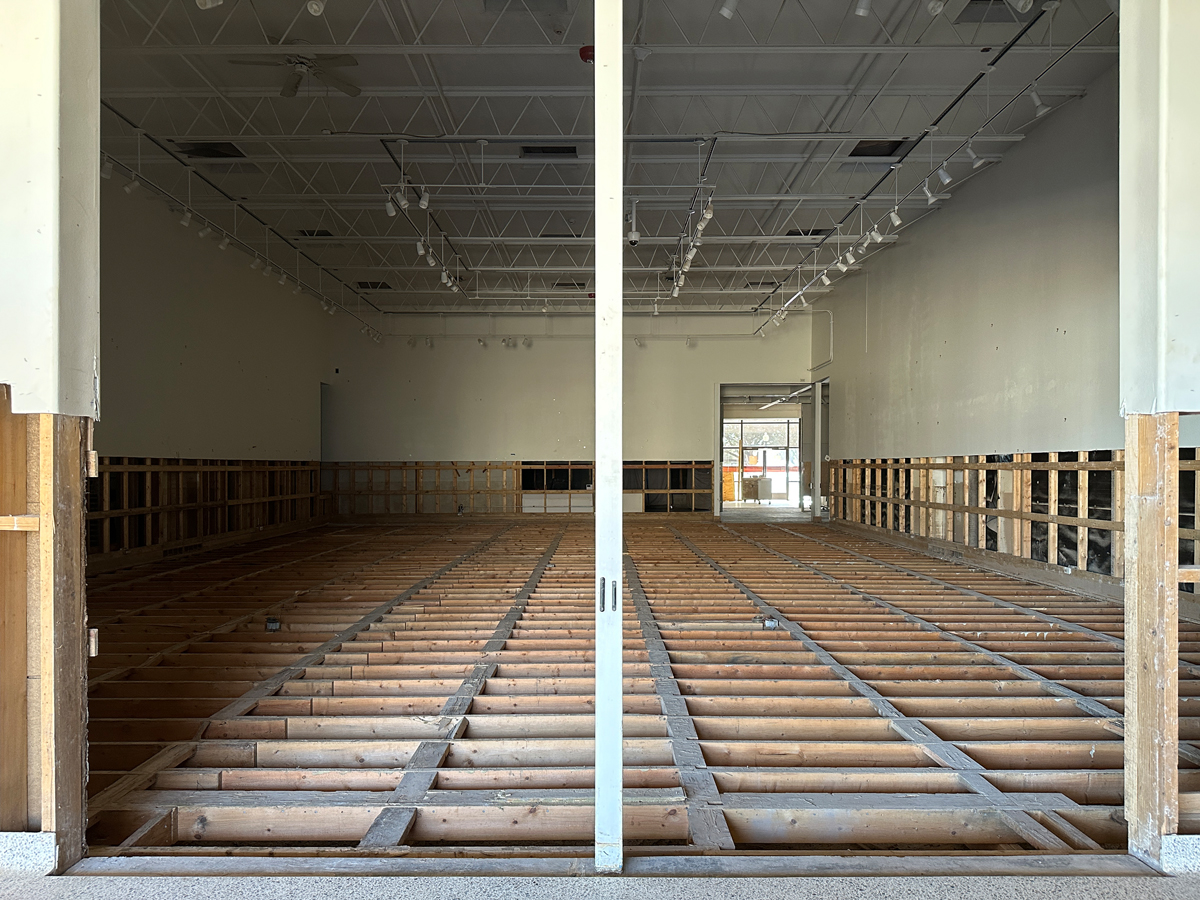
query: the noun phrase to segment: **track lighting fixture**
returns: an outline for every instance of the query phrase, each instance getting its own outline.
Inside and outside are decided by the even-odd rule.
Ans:
[[[712,219],[714,212],[713,203],[711,197],[702,214],[702,219],[706,222]]]
[[[452,291],[456,293],[460,291],[459,284],[458,286],[457,282],[452,281],[449,286]]]
[[[192,212],[189,210],[185,210],[184,214],[180,220],[180,225],[184,227],[189,227],[191,222],[192,216]]]
[[[865,17],[869,16],[871,9],[871,0],[857,0],[854,12],[856,16]]]
[[[320,304],[322,311],[329,311],[329,303],[322,297]]]
[[[432,267],[436,266],[436,261],[431,251],[426,255],[426,259],[428,266]]]
[[[101,164],[100,173],[100,177],[106,179],[110,179],[113,171],[113,163],[111,159],[106,157]]]
[[[384,207],[386,214],[390,217],[394,217],[396,214],[396,208],[390,196],[385,202]]]
[[[1035,106],[1035,117],[1040,117],[1049,112],[1051,108],[1044,104],[1035,86],[1030,88],[1029,95],[1031,100]]]
[[[686,280],[686,276],[681,272],[677,278],[676,285],[678,288],[682,288],[685,284]]]
[[[831,281],[826,273],[822,272],[819,278],[823,285],[827,287],[831,285]]]
[[[287,278],[286,273],[281,272],[278,282],[279,285],[285,285]]]
[[[978,156],[978,154],[974,151],[970,141],[967,146],[966,151],[972,162],[972,168],[976,169],[985,164],[986,159]]]
[[[877,243],[883,243],[883,238],[877,227],[873,227],[869,234],[870,238]]]
[[[894,227],[899,227],[904,223],[898,213],[898,208],[893,208],[889,213],[889,217]]]
[[[486,347],[486,343],[482,337],[478,338],[477,339],[477,343],[482,347]]]
[[[430,194],[426,188],[422,188],[418,205],[423,210],[428,209],[430,201]]]
[[[693,260],[699,249],[695,246],[691,246],[685,255],[685,260],[689,262]]]
[[[685,259],[682,267],[682,271],[686,272],[690,271],[691,261],[690,259]]]
[[[944,163],[937,169],[936,173],[943,185],[948,185],[953,179],[947,170]]]
[[[231,240],[228,235],[224,235],[221,240],[218,244],[218,249],[223,251],[228,249]]]
[[[407,346],[411,348],[415,347],[416,343],[416,339],[415,336],[409,336],[406,341]]]
[[[736,11],[738,3],[738,0],[724,0],[719,10],[719,14],[729,20],[731,20]]]
[[[840,257],[834,265],[840,272],[844,273],[848,271],[848,267]]]
[[[260,258],[256,256],[249,265],[252,270],[256,270],[262,266],[263,262]]]
[[[306,7],[307,11],[313,16],[320,16],[323,14],[326,4],[326,0],[308,0]]]
[[[417,256],[421,257],[425,255],[426,251],[424,244],[421,240],[417,240],[416,245]]]
[[[1017,12],[1021,14],[1027,13],[1032,9],[1034,0],[1005,0]]]
[[[302,288],[302,287],[299,281],[297,281],[292,292],[293,296],[299,294]]]
[[[927,179],[922,186],[923,191],[927,199],[927,205],[931,205],[936,202],[936,197],[931,193]]]
[[[369,325],[364,324],[360,330],[360,333],[365,334],[367,333]]]
[[[530,338],[526,336],[522,341],[522,345],[527,348],[532,347],[532,342]]]
[[[264,277],[268,277],[272,275],[273,271],[272,266],[268,266],[263,270],[262,274]]]
[[[440,279],[443,284],[450,284],[450,279],[447,271],[444,267],[441,271]]]
[[[848,265],[852,265],[857,261],[851,250],[847,250],[844,257]]]
[[[208,237],[213,233],[213,229],[206,224],[203,228],[199,230],[197,234],[199,238],[203,239]]]
[[[929,14],[936,17],[937,15],[941,14],[945,6],[945,0],[929,0],[926,7]]]
[[[130,195],[141,186],[139,181],[135,174],[131,179],[124,187],[123,189],[127,195]]]
[[[331,316],[335,315],[337,308],[336,304],[330,302],[328,307],[326,311]]]
[[[685,337],[685,347],[689,347],[691,346],[691,342],[690,335],[689,337]]]
[[[677,284],[673,286],[671,293],[672,298],[677,298],[679,295],[679,285]]]
[[[223,4],[224,0],[196,0],[196,6],[202,10],[206,10],[214,8]]]

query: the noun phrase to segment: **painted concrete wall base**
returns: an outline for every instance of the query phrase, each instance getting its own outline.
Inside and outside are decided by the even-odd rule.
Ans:
[[[52,873],[56,866],[56,835],[52,832],[0,832],[0,872],[33,875],[46,875]]]
[[[1200,835],[1167,835],[1162,838],[1161,865],[1164,871],[1171,875],[1200,874]]]

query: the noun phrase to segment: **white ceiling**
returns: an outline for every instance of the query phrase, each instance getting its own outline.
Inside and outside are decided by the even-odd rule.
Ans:
[[[592,42],[589,0],[328,0],[322,16],[309,15],[304,0],[230,0],[204,11],[192,0],[105,0],[103,7],[103,151],[168,194],[252,251],[327,294],[348,289],[387,311],[588,309],[592,259],[591,67],[580,59],[579,48]],[[1053,108],[1069,102],[1116,60],[1117,22],[1106,0],[1065,0],[1038,21],[897,169],[891,168],[907,145],[872,156],[851,155],[861,140],[916,140],[1023,25],[1002,0],[981,11],[994,22],[957,22],[969,0],[949,0],[941,15],[930,16],[927,0],[873,0],[869,17],[853,15],[856,0],[741,0],[731,20],[718,13],[723,0],[626,0],[627,196],[638,199],[639,246],[627,251],[627,307],[699,310],[776,307],[822,268],[910,191],[899,212],[907,225],[947,201],[958,186],[977,173],[964,147],[950,158],[953,181],[931,208],[919,188],[933,167],[982,127],[971,149],[995,162],[1039,121],[1025,87],[1091,28],[1090,36],[1037,82],[1042,101]],[[715,214],[678,299],[669,296],[682,233],[691,233],[700,171],[704,196],[715,191]],[[358,64],[329,70],[362,90],[352,98],[302,71],[295,97],[278,95],[299,61],[347,53]],[[465,290],[454,294],[416,253],[415,240],[426,235]],[[409,209],[388,217],[383,186],[400,182],[399,159],[411,184]],[[195,156],[217,144],[240,156],[216,163]],[[545,147],[574,148],[574,157],[530,158]],[[423,184],[432,196],[427,213],[415,201]],[[239,66],[230,60],[285,63]]]

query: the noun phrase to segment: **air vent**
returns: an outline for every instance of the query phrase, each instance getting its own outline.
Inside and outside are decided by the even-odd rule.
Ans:
[[[896,155],[904,142],[900,140],[860,140],[848,155],[852,157],[891,157]]]
[[[1040,11],[1041,4],[1034,4],[1024,13],[1017,12],[1006,0],[968,0],[966,5],[955,19],[953,24],[984,23],[1011,24],[1015,22],[1026,23]]]
[[[391,290],[391,285],[385,281],[357,281],[355,284],[357,290]]]
[[[245,155],[237,146],[230,142],[182,142],[175,142],[176,149],[187,158],[197,160],[212,160],[244,159]]]
[[[577,147],[573,145],[530,145],[520,147],[520,157],[524,159],[533,159],[546,161],[563,160],[574,160],[578,159]]]
[[[175,147],[186,159],[215,174],[261,174],[261,170],[256,164],[245,159],[245,155],[237,146],[230,142],[176,142]]]
[[[554,283],[554,288],[558,289],[573,290],[584,290],[588,287],[586,282],[572,281],[559,281]]]
[[[331,231],[324,229],[298,229],[296,232],[297,236],[304,237],[329,237],[333,236]]]
[[[787,233],[788,236],[824,237],[833,233],[833,228],[815,228],[801,229],[790,229]]]

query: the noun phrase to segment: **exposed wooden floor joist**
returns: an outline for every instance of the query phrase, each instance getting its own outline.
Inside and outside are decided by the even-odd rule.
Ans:
[[[92,669],[91,870],[112,869],[98,857],[137,857],[144,870],[215,856],[244,858],[235,871],[266,871],[275,864],[393,865],[395,871],[474,871],[466,861],[507,872],[587,871],[592,829],[592,533],[585,517],[421,519],[390,526],[330,526],[250,545],[100,577],[89,602],[104,650]],[[1033,871],[1038,867],[1129,872],[1123,856],[1120,607],[977,571],[819,526],[718,523],[687,517],[627,524],[625,630],[626,854],[649,872],[727,864],[712,871],[829,870],[806,859],[881,860],[882,873],[924,858],[928,870]],[[1200,626],[1181,627],[1180,767],[1182,831],[1200,832]]]

